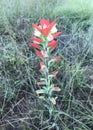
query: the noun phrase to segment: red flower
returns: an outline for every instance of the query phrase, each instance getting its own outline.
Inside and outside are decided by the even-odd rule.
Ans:
[[[36,48],[40,48],[40,46],[36,43],[29,43],[29,45],[35,47]]]
[[[36,54],[41,58],[43,58],[48,59],[49,57],[46,51],[44,50],[38,51],[40,50],[36,50]]]
[[[60,60],[61,58],[62,57],[58,56],[54,59],[54,63]]]
[[[48,19],[49,20],[45,20],[43,17],[40,21],[40,24],[43,28],[46,24],[47,27],[50,23],[50,20]]]
[[[55,38],[61,34],[62,34],[62,32],[58,32],[54,34],[53,33],[53,38]]]
[[[45,66],[44,62],[40,62],[40,67]]]
[[[46,83],[43,82],[37,82],[37,85],[42,85]]]
[[[47,53],[47,51],[43,50],[41,50],[41,52],[43,56],[43,58],[48,59],[49,57]]]
[[[30,39],[34,40],[32,41],[34,42],[30,42],[29,45],[39,49],[40,47],[39,43],[40,44],[41,41],[42,43],[42,39],[41,38],[37,38],[35,37]]]
[[[32,22],[32,26],[37,30],[40,32],[41,32],[41,28],[35,24],[33,23]]]
[[[59,41],[54,40],[50,42],[49,41],[48,47],[49,45],[50,49],[53,49],[57,46],[58,42]]]
[[[41,51],[36,50],[36,54],[41,58],[43,58],[43,56],[41,52]]]
[[[40,62],[40,66],[42,68],[38,71],[43,72],[44,72],[46,66],[45,65],[43,62]]]
[[[33,37],[35,38],[31,38],[35,44],[36,43],[42,42],[42,39],[40,38]]]
[[[39,36],[41,34],[38,34],[38,32],[42,33],[44,36],[48,36],[48,35],[51,31],[51,30],[56,24],[54,20],[51,24],[48,18],[48,20],[47,20],[43,18],[40,20],[40,25],[38,27],[36,24],[32,23],[32,25],[35,29],[35,31],[34,36],[35,34]],[[36,32],[37,29],[37,34]]]
[[[42,32],[44,36],[48,36],[48,35],[53,27],[54,25],[55,27],[55,21],[52,22],[52,23],[48,25],[45,29],[42,30]]]

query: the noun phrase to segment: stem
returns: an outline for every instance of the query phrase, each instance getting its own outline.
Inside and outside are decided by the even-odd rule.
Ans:
[[[50,120],[51,120],[51,119],[53,115],[53,105],[50,100],[52,96],[52,94],[50,94],[50,92],[49,88],[51,84],[50,85],[49,73],[49,69],[50,69],[48,65],[49,60],[50,56],[48,45],[47,41],[44,45],[44,47],[43,47],[46,52],[47,53],[49,58],[45,58],[44,61],[44,63],[46,67],[47,68],[45,73],[46,85],[48,91],[47,96],[47,100],[46,98],[47,103],[49,106],[49,108],[48,108]]]

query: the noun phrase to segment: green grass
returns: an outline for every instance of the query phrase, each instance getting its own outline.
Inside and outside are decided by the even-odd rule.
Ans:
[[[12,129],[21,130],[52,130],[52,124],[55,125],[55,130],[93,130],[93,68],[93,19],[92,11],[93,13],[93,4],[92,0],[52,0],[36,0],[38,1],[30,0],[1,0],[0,3],[0,130],[8,130]],[[58,24],[57,27],[63,34],[58,38],[59,44],[56,50],[53,55],[61,55],[62,59],[58,64],[53,66],[54,69],[59,68],[59,73],[54,81],[58,84],[62,91],[56,95],[60,98],[57,99],[56,111],[54,113],[55,121],[48,122],[47,112],[40,102],[37,100],[37,96],[35,92],[37,88],[36,82],[39,80],[40,75],[38,71],[39,69],[39,60],[34,51],[28,44],[30,40],[31,34],[33,30],[31,24],[33,22],[38,23],[42,17],[46,18],[50,18],[52,20],[56,19]]]
[[[62,16],[66,15],[64,16],[75,17],[83,18],[86,17],[91,17],[93,9],[93,1],[91,0],[77,0],[79,1],[75,0],[74,1],[72,0],[67,0],[69,1],[65,1],[62,3],[58,3],[59,6],[56,6],[54,10],[53,10],[55,14],[55,15],[63,17],[61,16],[64,15]]]

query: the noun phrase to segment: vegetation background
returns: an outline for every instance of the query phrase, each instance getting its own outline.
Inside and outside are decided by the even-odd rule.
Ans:
[[[93,130],[93,0],[32,0],[1,0],[0,3],[0,130],[55,130]],[[59,68],[59,73],[56,79],[54,80],[62,90],[57,96],[58,96],[56,108],[57,110],[55,115],[57,126],[56,128],[52,128],[50,122],[46,122],[48,123],[44,125],[41,124],[47,119],[47,115],[45,109],[41,107],[41,105],[38,100],[37,96],[35,92],[38,86],[36,84],[40,75],[38,71],[39,69],[39,65],[38,58],[34,52],[34,49],[28,46],[32,33],[33,29],[31,24],[33,22],[38,24],[41,18],[44,18],[57,21],[57,26],[59,31],[62,31],[62,35],[58,38],[59,44],[55,51],[53,55],[60,54],[62,58],[60,62],[52,68]]]

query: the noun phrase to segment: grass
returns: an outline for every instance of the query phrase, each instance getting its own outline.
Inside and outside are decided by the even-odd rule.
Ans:
[[[91,0],[84,0],[86,1],[82,0],[77,0],[79,1],[75,0],[74,1],[72,0],[67,0],[69,1],[64,1],[62,4],[58,3],[59,6],[56,6],[54,10],[55,14],[55,15],[59,16],[57,15],[62,16],[62,15],[65,16],[63,15],[73,17],[73,15],[76,15],[76,17],[80,17],[80,18],[84,17],[82,18],[87,17],[91,17],[93,8],[93,3],[92,5],[93,1]]]
[[[69,1],[55,0],[51,1],[51,0],[46,1],[42,0],[37,0],[36,2],[33,0],[16,0],[2,0],[0,3],[0,130],[8,130],[12,129],[21,130],[46,130],[50,129],[61,130],[93,130],[93,44],[93,26],[92,22],[93,18],[92,11],[93,13],[93,4],[92,0],[67,0]],[[28,46],[28,42],[30,41],[30,37],[32,37],[32,31],[31,23],[33,22],[38,23],[42,17],[49,18],[52,20],[55,19],[57,20],[59,30],[64,34],[58,38],[59,44],[57,48],[53,55],[61,54],[62,60],[56,65],[52,67],[59,68],[59,73],[57,77],[54,81],[59,85],[62,90],[58,95],[56,110],[54,113],[55,121],[48,122],[47,112],[42,106],[40,102],[37,100],[37,96],[35,92],[37,88],[36,83],[40,75],[39,76],[38,68],[39,70],[38,58],[35,54],[33,49]],[[52,128],[54,124],[56,128]]]

